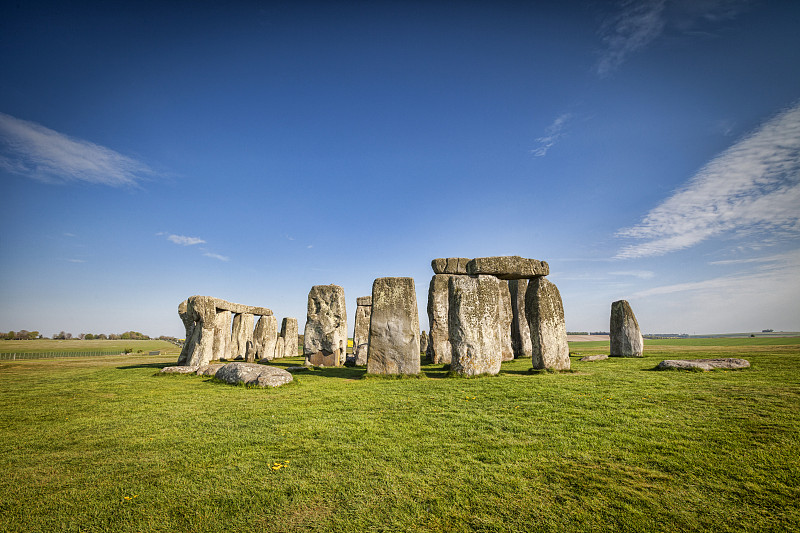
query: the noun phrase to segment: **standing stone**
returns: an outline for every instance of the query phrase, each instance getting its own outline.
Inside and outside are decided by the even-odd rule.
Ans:
[[[251,363],[255,362],[256,353],[255,344],[253,340],[246,340],[246,351],[245,358],[246,362]]]
[[[499,291],[498,318],[498,332],[501,350],[501,361],[510,361],[514,359],[511,334],[511,325],[513,320],[513,316],[510,291],[508,282],[501,280],[498,285]]]
[[[190,346],[190,341],[192,337],[195,324],[188,311],[188,300],[185,300],[179,304],[178,309],[179,316],[185,328],[185,334],[184,343],[177,364],[183,366],[188,359],[188,353]]]
[[[377,278],[373,283],[372,298],[372,310],[369,331],[367,366],[367,372],[371,374],[420,374],[420,360],[419,317],[413,278],[403,277]]]
[[[333,285],[317,285],[312,287],[308,296],[307,319],[304,334],[304,352],[307,365],[341,366],[345,361],[347,345],[347,323],[345,297],[343,287]]]
[[[428,353],[428,336],[426,332],[422,331],[420,334],[420,349],[421,353],[426,354]]]
[[[633,357],[642,357],[643,349],[643,338],[636,318],[628,302],[624,300],[620,300],[612,303],[610,321],[610,356]]]
[[[536,277],[531,280],[526,292],[525,305],[531,336],[533,369],[539,369],[566,370],[570,368],[569,349],[566,332],[563,305],[560,293],[555,285],[544,277]]]
[[[430,330],[428,354],[433,364],[451,364],[451,352],[449,325],[449,316],[448,284],[452,275],[446,274],[435,274],[432,278],[429,287],[427,309]]]
[[[357,307],[356,311],[353,341],[353,352],[356,360],[355,365],[362,366],[367,364],[367,351],[357,349],[363,344],[367,344],[369,337],[369,327],[372,308],[372,296],[357,297]]]
[[[192,296],[187,301],[187,311],[188,319],[194,323],[191,338],[187,338],[187,351],[185,365],[199,367],[209,363],[213,358],[214,331],[216,315],[215,299],[207,296]]]
[[[482,275],[477,277],[459,276],[452,276],[449,281],[449,331],[452,350],[451,370],[461,375],[470,376],[482,374],[496,374],[500,371],[502,350],[499,335],[498,321],[500,298],[500,281],[495,277]]]
[[[256,358],[267,361],[272,360],[275,352],[275,345],[278,334],[277,327],[277,319],[274,315],[260,316],[255,328],[254,333],[254,340],[256,347]]]
[[[274,359],[279,359],[284,357],[284,338],[279,336],[276,340],[274,351]]]
[[[247,350],[247,342],[253,340],[254,326],[254,315],[249,313],[241,313],[235,315],[233,321],[231,340],[231,357],[234,359],[241,359],[245,358]]]
[[[532,357],[532,348],[530,331],[525,310],[525,296],[529,281],[527,279],[509,280],[508,283],[511,297],[512,315],[511,331],[512,341],[512,347],[515,358],[527,358]]]
[[[298,354],[298,324],[296,318],[287,317],[282,319],[281,330],[280,336],[282,337],[284,342],[283,357],[296,357]]]
[[[215,321],[213,347],[213,358],[218,360],[231,358],[229,352],[231,336],[231,325],[232,315],[231,311],[221,310],[216,313]]]

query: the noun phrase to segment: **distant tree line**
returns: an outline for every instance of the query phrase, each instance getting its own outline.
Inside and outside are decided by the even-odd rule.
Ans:
[[[119,334],[105,334],[81,333],[74,337],[72,333],[63,331],[53,334],[51,338],[55,340],[66,340],[70,339],[91,340],[151,340],[150,337],[139,332],[133,331],[129,331]],[[45,339],[38,331],[19,330],[21,331],[10,331],[4,334],[0,333],[0,338],[7,340],[24,340]],[[172,337],[163,336],[158,339],[165,340],[177,339]]]
[[[38,338],[42,338],[41,334],[37,331],[33,331],[21,330],[16,332],[12,330],[2,336],[6,340],[33,340]]]

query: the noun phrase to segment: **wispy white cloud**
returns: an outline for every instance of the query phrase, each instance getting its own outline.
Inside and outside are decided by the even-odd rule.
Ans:
[[[800,126],[800,102],[764,124],[757,130],[715,158],[698,172],[688,183],[660,205],[648,213],[638,225],[619,231],[617,236],[645,241],[623,247],[615,257],[621,259],[661,255],[693,246],[709,238],[728,232],[747,235],[769,232],[771,239],[800,237]]]
[[[67,259],[68,262],[77,263],[84,263],[87,261],[80,259]]]
[[[545,156],[550,148],[559,140],[565,136],[565,127],[568,121],[574,117],[571,113],[565,113],[556,118],[555,120],[545,131],[545,135],[536,139],[540,146],[530,151],[534,156],[539,157]]]
[[[210,258],[216,259],[222,261],[227,262],[231,259],[229,257],[218,254],[211,252],[205,252],[203,255]]]
[[[108,148],[83,140],[74,138],[29,121],[22,120],[0,112],[0,167],[7,171],[48,183],[61,183],[77,181],[113,186],[135,186],[147,177],[155,174],[147,165]]]
[[[167,240],[179,245],[185,246],[189,246],[206,243],[206,241],[200,238],[196,237],[192,237],[180,235],[171,234],[167,236]]]
[[[609,275],[620,276],[628,276],[635,277],[641,279],[652,279],[655,275],[654,271],[640,270],[630,270],[626,271],[620,271],[610,272]]]

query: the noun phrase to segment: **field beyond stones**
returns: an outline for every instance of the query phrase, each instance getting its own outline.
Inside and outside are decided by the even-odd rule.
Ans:
[[[68,359],[0,362],[0,531],[217,531],[221,532],[286,531],[800,531],[800,338],[645,340],[645,358],[581,363],[580,356],[608,352],[608,342],[571,343],[572,373],[531,373],[529,359],[504,363],[500,376],[470,379],[448,378],[440,365],[424,365],[421,379],[364,378],[365,369],[329,368],[295,374],[295,382],[277,389],[251,389],[217,383],[206,377],[158,374],[158,369],[175,363],[175,357],[136,355]],[[750,360],[750,370],[710,372],[652,371],[662,359],[740,357]],[[302,357],[272,362],[282,368],[302,363]]]

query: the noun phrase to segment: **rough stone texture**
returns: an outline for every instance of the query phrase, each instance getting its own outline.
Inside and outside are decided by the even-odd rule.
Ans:
[[[427,354],[428,348],[428,337],[427,332],[423,331],[420,334],[420,349],[421,353],[426,354]]]
[[[356,365],[366,365],[366,352],[363,353],[363,357],[359,360],[356,350],[360,345],[368,343],[369,335],[370,320],[372,309],[372,296],[362,297],[357,298],[357,304],[354,329],[353,344]]]
[[[579,361],[584,362],[592,362],[604,360],[608,359],[609,356],[606,354],[601,354],[597,355],[593,355],[581,357]]]
[[[307,364],[311,364],[315,366],[341,366],[345,361],[348,337],[347,332],[347,321],[344,289],[336,285],[316,285],[311,288],[308,296],[307,319],[304,334],[304,352]]]
[[[254,334],[254,340],[256,344],[256,358],[268,361],[273,359],[275,351],[275,345],[278,335],[277,318],[273,315],[269,315],[260,317],[255,327]]]
[[[248,340],[246,343],[246,353],[245,358],[246,362],[252,363],[255,362],[256,356],[256,349],[255,344],[253,340]]]
[[[208,363],[214,358],[213,348],[216,313],[215,299],[207,296],[192,296],[187,301],[187,318],[194,323],[191,337],[186,339],[187,350],[186,355],[182,362],[187,366],[198,367]]]
[[[226,365],[224,363],[215,364],[205,365],[197,369],[196,374],[203,376],[214,376],[219,369]]]
[[[737,358],[722,358],[718,359],[677,360],[665,360],[660,362],[655,369],[659,370],[682,369],[700,369],[706,371],[718,369],[739,369],[751,367],[749,361]]]
[[[633,357],[642,357],[643,347],[643,338],[636,318],[628,302],[624,300],[620,300],[612,303],[610,321],[610,356]]]
[[[438,258],[432,260],[431,265],[435,274],[458,274],[463,275],[467,274],[466,266],[470,259],[468,258]]]
[[[529,281],[527,279],[522,279],[518,280],[509,280],[508,282],[511,299],[512,312],[511,335],[513,352],[515,358],[528,358],[532,357],[532,348],[530,331],[525,310],[525,296]]]
[[[251,306],[230,302],[217,298],[213,298],[215,308],[219,310],[225,310],[230,311],[235,314],[249,314],[261,316],[269,315],[273,314],[271,310],[263,307]]]
[[[250,363],[235,362],[223,366],[215,375],[216,378],[228,383],[233,384],[243,383],[246,385],[250,385],[262,387],[276,387],[290,382],[294,379],[291,374],[285,370],[272,366]]]
[[[500,298],[500,280],[491,276],[452,276],[449,281],[449,333],[452,351],[451,370],[459,374],[469,376],[481,374],[496,374],[500,371],[502,350],[499,334],[498,321]]]
[[[569,349],[567,339],[562,299],[556,286],[544,277],[536,277],[531,280],[527,289],[525,303],[528,322],[531,334],[532,350],[532,365],[534,369],[541,369],[566,370],[570,368]]]
[[[512,345],[511,328],[513,317],[511,298],[508,282],[501,280],[498,285],[499,289],[498,318],[498,334],[500,342],[501,352],[501,361],[509,361],[514,359],[514,354]]]
[[[214,324],[213,353],[213,360],[230,359],[231,324],[232,320],[232,312],[223,310],[216,313]]]
[[[253,340],[254,326],[254,315],[247,313],[242,314],[236,314],[233,319],[232,333],[231,338],[231,346],[230,350],[232,359],[241,359],[245,358],[247,351],[247,342]]]
[[[523,258],[519,256],[498,256],[494,257],[474,258],[465,265],[468,275],[492,275],[501,279],[508,280],[531,278],[542,276],[547,276],[549,273],[549,265],[545,261]]]
[[[373,284],[372,295],[372,310],[369,329],[367,372],[371,374],[418,374],[420,370],[420,358],[419,319],[415,288],[413,279],[406,277],[387,277],[376,279]]]
[[[160,373],[166,373],[187,374],[196,373],[199,367],[195,366],[177,365],[179,366],[175,366],[165,367],[160,370]]]
[[[359,366],[366,366],[367,364],[368,348],[369,344],[365,342],[354,347],[354,365]]]
[[[298,324],[296,318],[287,317],[282,319],[281,330],[280,336],[284,339],[283,357],[296,357],[298,354]]]
[[[188,310],[188,300],[185,300],[178,305],[178,312],[179,316],[185,328],[185,340],[177,364],[180,365],[184,365],[189,356],[190,340],[192,338],[195,325],[194,321],[190,316]]]
[[[274,352],[274,359],[279,359],[284,357],[285,343],[283,337],[278,337],[276,340]]]
[[[437,274],[432,277],[429,287],[427,307],[430,328],[428,354],[433,364],[451,364],[452,351],[450,343],[449,322],[449,281],[452,276],[448,274]]]

